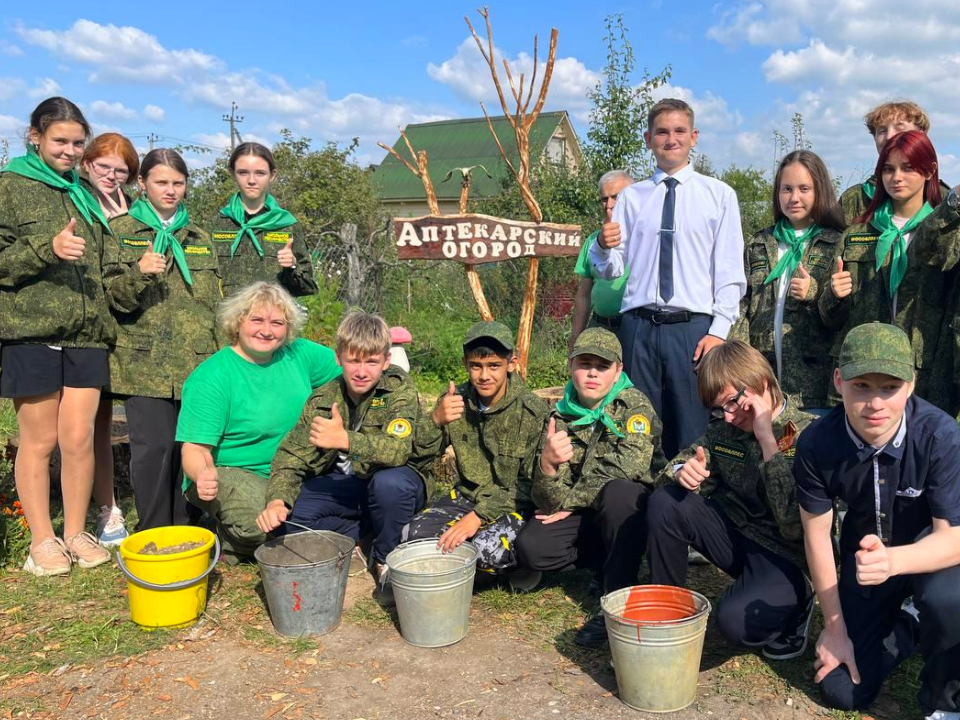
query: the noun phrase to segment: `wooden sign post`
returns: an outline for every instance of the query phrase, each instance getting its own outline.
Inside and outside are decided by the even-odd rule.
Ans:
[[[511,159],[496,133],[484,103],[480,103],[501,157],[518,184],[521,195],[533,222],[523,222],[465,213],[469,178],[465,177],[459,215],[441,216],[428,169],[427,152],[416,152],[402,130],[401,134],[416,166],[382,143],[378,144],[396,157],[423,182],[431,215],[412,219],[398,218],[393,221],[399,259],[446,259],[464,263],[468,279],[483,320],[493,320],[474,265],[512,259],[527,258],[528,267],[517,340],[518,370],[526,378],[536,298],[539,257],[574,255],[579,253],[581,242],[580,226],[543,223],[543,213],[530,187],[531,174],[529,133],[544,105],[555,62],[558,30],[552,29],[545,69],[535,104],[530,108],[539,68],[537,35],[534,36],[533,71],[525,93],[525,76],[520,74],[516,85],[508,63],[502,62],[516,108],[509,108],[498,74],[488,8],[477,11],[485,20],[487,39],[486,48],[467,17],[465,21],[490,71],[502,110],[513,130],[517,153]]]

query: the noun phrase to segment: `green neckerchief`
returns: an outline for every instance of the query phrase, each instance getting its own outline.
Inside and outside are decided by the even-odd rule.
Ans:
[[[76,208],[87,222],[92,225],[95,219],[109,232],[109,225],[96,198],[81,184],[78,174],[72,169],[62,176],[41,159],[35,147],[30,144],[26,155],[11,159],[6,166],[2,168],[2,172],[10,172],[42,183],[50,187],[65,190]]]
[[[582,425],[593,424],[599,421],[619,437],[623,438],[624,434],[619,430],[615,422],[606,414],[605,409],[608,404],[615,399],[622,390],[634,386],[625,372],[621,372],[620,376],[611,389],[600,403],[594,409],[588,409],[579,404],[577,392],[571,379],[566,385],[563,398],[556,405],[557,411],[564,416],[577,418],[570,425]]]
[[[895,295],[900,284],[907,270],[908,263],[906,254],[907,246],[905,235],[917,227],[933,210],[929,203],[925,202],[919,211],[901,228],[897,228],[893,221],[892,203],[889,199],[876,209],[870,223],[880,234],[876,249],[876,270],[879,272],[888,253],[892,250],[889,287],[891,296]]]
[[[876,190],[876,185],[874,180],[871,178],[862,183],[862,189],[864,194],[868,199],[872,200],[875,194]]]
[[[786,245],[787,250],[778,261],[764,281],[765,285],[776,279],[786,272],[790,278],[801,262],[805,247],[808,241],[812,240],[822,231],[822,227],[813,222],[799,237],[790,222],[785,218],[781,218],[774,227],[773,234],[777,241]]]
[[[258,214],[246,220],[246,212],[240,197],[240,193],[236,192],[226,207],[221,209],[221,215],[233,220],[240,228],[231,247],[231,257],[234,256],[245,234],[249,236],[258,254],[263,258],[264,254],[262,247],[256,237],[254,230],[270,231],[296,224],[297,220],[292,214],[280,207],[272,195],[267,195],[264,205],[267,211]]]
[[[192,286],[192,278],[187,265],[186,255],[180,243],[173,234],[189,224],[189,217],[185,206],[181,203],[178,207],[171,224],[165,228],[160,218],[151,204],[141,197],[136,200],[129,209],[128,214],[155,231],[155,238],[153,242],[153,252],[165,255],[169,247],[187,285]]]

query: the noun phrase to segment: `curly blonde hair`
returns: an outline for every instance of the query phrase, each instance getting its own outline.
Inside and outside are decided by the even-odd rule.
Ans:
[[[284,345],[294,341],[307,320],[307,312],[294,299],[289,292],[277,284],[259,281],[243,288],[221,302],[217,312],[217,320],[224,334],[232,346],[239,341],[239,324],[256,309],[277,308],[281,310],[287,322],[287,331]]]

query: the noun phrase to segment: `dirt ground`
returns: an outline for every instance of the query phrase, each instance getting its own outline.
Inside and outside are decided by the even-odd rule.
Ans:
[[[439,649],[421,649],[408,645],[384,616],[365,622],[373,585],[367,575],[350,579],[344,622],[333,632],[315,640],[286,643],[249,640],[223,622],[206,618],[163,648],[131,657],[115,657],[96,663],[61,666],[45,674],[0,675],[0,704],[0,717],[125,719],[140,718],[260,720],[281,719],[370,720],[385,718],[481,718],[493,720],[543,719],[649,718],[664,717],[631,710],[618,700],[608,652],[562,651],[570,642],[549,642],[523,634],[523,624],[506,623],[492,611],[474,608],[468,637],[456,645]],[[685,720],[705,717],[738,720],[796,719],[828,715],[806,694],[779,678],[751,654],[742,655],[725,646],[710,627],[695,704],[669,717]],[[884,717],[909,717],[887,698]]]

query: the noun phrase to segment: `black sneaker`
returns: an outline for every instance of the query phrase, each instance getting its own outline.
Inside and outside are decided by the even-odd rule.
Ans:
[[[812,592],[805,607],[796,619],[780,636],[763,647],[762,654],[767,658],[773,660],[788,660],[798,657],[803,654],[807,646],[809,630],[815,603],[815,596]]]
[[[574,643],[581,647],[596,649],[601,648],[608,640],[604,616],[602,612],[600,612],[587,621],[577,632],[574,637]]]

